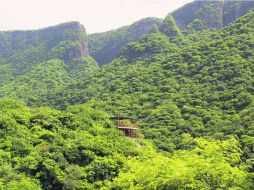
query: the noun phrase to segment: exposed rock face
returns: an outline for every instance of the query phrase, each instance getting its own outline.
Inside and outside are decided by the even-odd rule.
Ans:
[[[89,53],[89,47],[87,39],[86,41],[84,41],[82,48],[82,56],[87,56]]]
[[[192,24],[194,20],[200,20],[203,24],[205,28],[214,29],[218,29],[231,23],[238,18],[243,15],[249,10],[254,7],[254,1],[225,1],[221,0],[215,1],[209,1],[197,0],[182,7],[173,12],[172,15],[175,19],[177,23],[180,28],[185,29]]]
[[[81,47],[76,47],[66,50],[65,56],[66,55],[64,59],[66,60],[70,60],[74,58],[86,56],[89,54],[88,42],[86,41],[85,41],[81,43]]]

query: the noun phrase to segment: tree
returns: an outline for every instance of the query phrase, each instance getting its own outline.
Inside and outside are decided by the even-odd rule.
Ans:
[[[160,27],[160,31],[165,34],[169,37],[175,37],[180,35],[181,33],[180,29],[179,28],[176,23],[176,22],[173,17],[169,14],[163,21]]]
[[[158,33],[159,31],[159,29],[157,25],[155,24],[153,24],[149,32],[150,33]]]

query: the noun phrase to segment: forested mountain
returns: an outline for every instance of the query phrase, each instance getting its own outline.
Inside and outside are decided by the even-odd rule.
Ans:
[[[218,29],[231,23],[241,16],[247,13],[246,12],[254,7],[254,1],[238,1],[240,0],[233,1],[223,0],[209,1],[197,0],[182,7],[172,12],[172,15],[175,19],[178,25],[183,29],[185,29],[189,27],[193,27],[199,30],[202,29]]]
[[[83,26],[75,22],[63,24],[45,29],[35,31],[1,32],[0,91],[0,173],[0,189],[51,190],[115,189],[141,189],[218,190],[250,190],[254,189],[254,72],[254,10],[250,10],[234,22],[226,26],[211,25],[213,30],[196,29],[192,20],[186,30],[180,30],[173,16],[169,15],[161,22],[150,25],[145,34],[130,43],[124,42],[116,59],[100,68],[88,54],[87,37]],[[126,116],[134,118],[140,127],[136,138],[129,138],[116,128],[116,124],[109,118],[113,116]],[[203,5],[220,5],[221,2],[195,2],[201,12],[205,10]],[[93,39],[103,44],[106,37]],[[22,37],[18,38],[15,33],[19,33]],[[223,2],[225,8],[229,2]],[[119,36],[124,36],[119,29]],[[244,2],[239,2],[243,7]]]
[[[13,64],[14,74],[19,74],[24,72],[32,66],[44,61],[55,58],[61,59],[65,61],[69,61],[70,59],[88,55],[88,49],[87,36],[85,30],[83,26],[77,22],[71,22],[69,23],[61,24],[57,26],[51,27],[45,29],[28,31],[22,31],[0,32],[0,64]]]
[[[121,48],[128,43],[138,41],[140,37],[146,34],[150,31],[152,25],[155,24],[159,25],[160,24],[162,20],[157,18],[146,18],[136,22],[129,26],[125,26],[115,30],[109,31],[104,33],[100,33],[92,34],[88,35],[89,47],[91,56],[97,61],[99,65],[109,64],[112,60],[118,56]]]
[[[63,88],[69,85],[75,85],[78,81],[81,82],[98,70],[98,64],[89,56],[88,49],[88,43],[85,29],[79,22],[70,22],[39,30],[25,31],[0,32],[0,89],[1,87],[0,96],[3,97],[10,97],[24,99],[37,102],[38,100],[41,105],[51,96]]]

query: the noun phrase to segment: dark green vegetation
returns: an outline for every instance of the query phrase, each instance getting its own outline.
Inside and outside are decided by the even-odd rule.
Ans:
[[[174,19],[171,15],[167,15],[165,19],[163,21],[160,26],[160,31],[165,34],[169,37],[175,37],[180,35],[181,33],[181,32]]]
[[[16,63],[8,53],[2,53],[0,75],[0,96],[5,99],[0,101],[0,189],[60,189],[165,189],[196,190],[202,189],[250,190],[254,188],[254,42],[254,9],[235,22],[221,29],[205,30],[204,24],[197,20],[185,31],[180,31],[170,14],[159,26],[151,25],[147,34],[121,48],[118,57],[109,64],[99,68],[95,61],[85,52],[86,36],[83,27],[76,23],[64,24],[57,36],[63,38],[56,40],[58,45],[42,53],[40,60],[27,57],[26,45],[29,50],[38,48],[40,43],[42,47],[50,47],[49,44],[56,36],[52,35],[50,41],[37,36],[38,44],[27,42],[16,50],[19,56]],[[117,115],[135,117],[141,127],[139,136],[136,140],[127,138],[117,129],[109,118]],[[71,34],[71,41],[59,35],[63,33]],[[8,98],[24,100],[30,108],[17,100],[8,100]],[[72,30],[68,24],[77,26]],[[42,106],[47,106],[53,108],[37,108]],[[7,36],[13,33],[2,33]],[[24,69],[18,66],[24,64]]]
[[[190,27],[194,24],[198,23],[202,25],[206,29],[218,29],[229,24],[233,22],[238,18],[246,14],[246,12],[254,7],[254,1],[241,1],[225,0],[209,1],[197,0],[182,7],[172,12],[172,15],[175,19],[178,25],[183,29]]]
[[[161,19],[155,18],[147,18],[136,22],[129,26],[125,26],[115,30],[110,31],[103,33],[92,34],[88,35],[89,47],[89,51],[92,57],[97,61],[99,65],[104,65],[109,63],[115,58],[118,56],[120,51],[123,46],[130,42],[134,42],[138,41],[140,37],[148,33],[149,32],[152,25],[155,24],[159,25],[161,23]]]
[[[88,55],[88,49],[87,38],[86,33],[84,27],[77,22],[71,22],[69,23],[61,24],[57,26],[47,28],[42,30],[26,31],[0,32],[0,64],[10,64],[13,69],[13,75],[19,75],[29,70],[33,66],[47,60],[58,58],[68,61],[74,58]]]

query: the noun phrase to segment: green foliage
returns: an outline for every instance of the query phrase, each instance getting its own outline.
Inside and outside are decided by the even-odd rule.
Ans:
[[[41,63],[54,58],[59,58],[66,62],[74,58],[88,55],[88,49],[86,32],[83,26],[77,22],[70,22],[47,28],[39,30],[22,31],[0,32],[0,64],[2,69],[3,65],[5,70],[8,71],[5,75],[7,82],[10,80],[12,75],[18,76],[27,72],[34,66]],[[1,84],[3,79],[0,79]]]
[[[159,31],[159,29],[157,25],[155,24],[153,24],[149,32],[150,33],[158,33]]]
[[[121,49],[125,45],[130,42],[137,42],[141,36],[149,33],[151,26],[154,24],[158,25],[162,32],[163,32],[170,37],[178,36],[181,32],[178,27],[182,29],[188,29],[189,32],[193,32],[193,30],[213,29],[217,29],[227,25],[235,21],[239,17],[244,15],[249,10],[254,7],[254,3],[251,1],[223,1],[195,1],[184,6],[171,13],[173,17],[167,16],[164,20],[162,24],[160,19],[154,18],[149,18],[143,19],[129,26],[122,27],[118,29],[102,33],[90,34],[89,33],[88,37],[90,52],[91,56],[97,61],[99,65],[104,65],[109,63],[118,56]]]
[[[161,19],[155,18],[146,18],[136,22],[129,26],[125,26],[118,29],[102,33],[100,33],[92,34],[88,35],[89,48],[91,56],[97,61],[99,65],[104,65],[109,63],[115,58],[118,56],[121,49],[125,45],[130,42],[135,42],[139,40],[139,38],[148,33],[149,33],[150,29],[153,24],[157,24],[158,26],[161,22]]]
[[[199,19],[194,19],[196,20],[192,20],[194,21],[186,27],[188,28],[186,29],[188,33],[192,33],[196,31],[200,31],[205,29],[205,26],[203,25],[203,21]]]
[[[1,136],[0,143],[0,175],[1,189],[50,189],[94,189],[95,182],[101,182],[110,180],[117,176],[119,169],[123,167],[124,161],[130,156],[135,156],[139,155],[139,151],[133,141],[124,137],[122,133],[115,128],[108,115],[101,111],[93,109],[83,105],[79,105],[71,107],[66,111],[60,111],[48,108],[31,109],[24,106],[22,102],[17,102],[10,100],[0,101],[1,107],[0,125],[1,127],[0,132]]]
[[[139,42],[132,42],[123,47],[120,53],[120,55],[123,55],[124,57],[133,59],[134,58],[146,58],[153,54],[158,53],[162,53],[170,51],[169,48],[170,45],[169,40],[166,35],[163,34],[159,32],[155,32],[157,33],[150,33],[140,38]]]
[[[38,183],[37,181],[29,179],[30,178],[21,178],[19,181],[15,180],[10,181],[4,188],[4,189],[13,190],[21,190],[19,189],[26,190],[41,190],[41,188]]]
[[[106,111],[113,115],[129,115],[138,118],[138,124],[142,126],[141,131],[145,138],[151,139],[156,148],[168,155],[172,154],[177,150],[191,150],[195,149],[197,142],[193,140],[197,137],[203,137],[211,139],[226,140],[232,137],[238,138],[241,144],[243,153],[240,158],[245,168],[251,173],[253,172],[253,157],[254,153],[252,140],[253,132],[253,76],[254,69],[252,59],[254,55],[253,48],[253,11],[233,24],[220,31],[202,31],[180,36],[169,41],[168,37],[159,32],[147,34],[141,38],[139,42],[130,43],[122,49],[121,56],[108,65],[103,67],[97,74],[88,81],[83,82],[77,87],[70,87],[61,94],[64,98],[58,100],[56,106],[63,105],[65,101],[73,104],[82,102],[92,107]],[[234,160],[233,166],[240,163]]]
[[[224,143],[229,143],[231,150],[235,150],[237,153],[237,159],[239,158],[240,152],[238,152],[238,142],[234,139],[223,142],[211,142],[201,139],[197,139],[197,147],[191,151],[177,151],[173,157],[169,158],[161,156],[161,155],[140,161],[136,159],[129,160],[125,169],[123,169],[118,178],[114,179],[113,187],[117,189],[214,189],[247,189],[251,187],[251,183],[248,178],[248,174],[239,168],[230,165],[228,161],[231,156],[224,147]]]
[[[228,25],[233,22],[238,18],[244,15],[251,9],[254,7],[254,1],[227,1],[219,0],[217,1],[195,1],[188,4],[174,11],[172,15],[176,21],[180,28],[185,29],[191,26],[195,29],[198,21],[199,21],[199,27],[197,28],[199,31],[201,25],[203,29],[218,29]],[[202,23],[200,26],[200,20]]]
[[[252,10],[254,6],[254,2],[252,1],[225,1],[223,16],[224,16],[223,21],[224,25],[227,25],[231,23],[237,19],[237,18],[242,16],[246,14],[251,8]]]
[[[70,22],[39,30],[25,31],[1,32],[0,37],[0,86],[1,90],[0,97],[11,97],[17,99],[25,99],[29,105],[40,105],[51,104],[47,101],[55,101],[56,94],[71,85],[75,85],[78,83],[91,77],[99,68],[97,64],[88,54],[88,49],[86,33],[84,27],[77,22]]]
[[[41,63],[35,66],[28,72],[8,82],[1,87],[0,97],[10,97],[18,99],[25,99],[29,105],[39,105],[41,106],[45,104],[49,105],[48,101],[54,101],[57,93],[68,87],[70,85],[75,85],[80,82],[89,78],[93,75],[98,68],[97,64],[90,56],[72,59],[69,63],[65,63],[59,59],[52,59]]]
[[[103,112],[84,105],[71,106],[65,112],[48,108],[28,108],[23,103],[10,100],[1,100],[0,129],[0,185],[1,189],[33,189],[37,190],[44,189],[176,189],[197,189],[212,188],[235,189],[252,189],[251,179],[247,171],[240,165],[242,152],[239,142],[234,137],[225,141],[207,140],[200,138],[193,139],[188,135],[184,135],[182,145],[193,141],[194,148],[187,150],[176,150],[173,156],[168,156],[157,153],[152,145],[143,139],[134,140],[126,138],[113,124],[109,119],[109,115]]]
[[[161,25],[160,26],[160,31],[165,34],[169,37],[175,37],[180,35],[181,33],[181,32],[175,21],[173,17],[169,14],[163,21]]]

